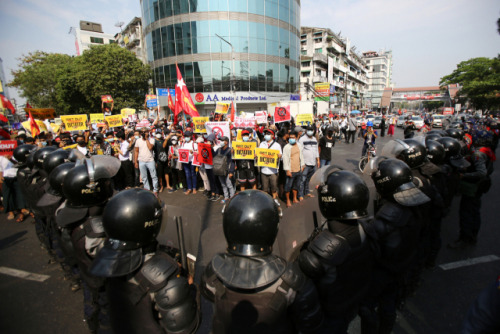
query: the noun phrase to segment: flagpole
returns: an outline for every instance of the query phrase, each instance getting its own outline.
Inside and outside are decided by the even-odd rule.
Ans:
[[[231,95],[233,96],[233,100],[235,111],[236,109],[236,100],[234,86],[235,76],[235,71],[234,52],[234,48],[232,44],[228,41],[222,37],[217,34],[214,34],[223,41],[227,43],[231,48],[232,68],[232,73],[231,78],[232,76],[231,85]]]

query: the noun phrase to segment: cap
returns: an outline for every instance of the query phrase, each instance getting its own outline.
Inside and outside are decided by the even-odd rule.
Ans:
[[[308,126],[307,125],[306,130],[310,130],[314,131],[314,128],[312,126]]]
[[[241,135],[246,135],[244,134],[248,135],[251,133],[247,130],[245,129],[241,131]]]
[[[271,129],[266,129],[265,128],[264,133],[269,133],[273,135],[274,136],[275,136],[275,132]]]
[[[300,126],[296,126],[294,129],[294,131],[298,133],[298,132],[302,132],[304,129],[301,127]]]
[[[213,142],[215,141],[215,135],[213,134],[211,134],[207,136],[207,140]]]
[[[229,138],[225,136],[224,136],[219,139],[222,141],[229,141]]]
[[[192,136],[192,132],[188,131],[184,132],[183,136],[187,137],[191,137]]]

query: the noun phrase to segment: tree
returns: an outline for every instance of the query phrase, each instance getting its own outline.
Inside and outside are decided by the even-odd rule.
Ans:
[[[87,104],[91,110],[100,109],[101,103],[101,95],[113,95],[115,110],[127,107],[140,108],[144,103],[144,99],[148,89],[148,82],[151,77],[151,72],[150,67],[145,65],[129,51],[120,47],[116,44],[93,46],[84,52],[82,56],[75,58],[75,70],[73,78],[79,90],[85,98]]]
[[[469,100],[476,109],[492,109],[500,107],[500,58],[498,57],[493,59],[482,57],[480,58],[473,58],[462,62],[457,65],[457,69],[450,74],[441,78],[440,85],[445,85],[457,83],[461,85],[461,89],[457,94],[459,98],[465,98]]]
[[[82,56],[74,57],[67,55],[36,51],[20,58],[19,69],[12,72],[14,79],[8,85],[17,88],[21,91],[21,96],[25,97],[36,107],[52,107],[56,109],[57,114],[74,114],[90,112],[100,112],[101,104],[101,95],[112,95],[115,101],[114,105],[116,110],[126,107],[140,108],[143,104],[149,81],[151,77],[151,70],[149,66],[142,63],[133,53],[114,44],[94,46],[83,52]]]
[[[62,54],[53,53],[51,54],[40,51],[35,51],[19,58],[19,69],[12,72],[13,80],[7,85],[21,90],[21,96],[26,98],[34,107],[54,107],[56,110],[61,108],[60,102],[57,97],[57,85],[61,76],[65,73],[70,66],[73,60],[71,56]]]

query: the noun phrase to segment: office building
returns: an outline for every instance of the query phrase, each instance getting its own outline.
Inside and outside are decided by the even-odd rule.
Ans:
[[[85,50],[89,49],[91,45],[99,45],[106,44],[115,43],[115,39],[114,35],[110,34],[103,33],[101,24],[85,21],[80,21],[79,28],[72,27],[70,31],[74,34],[75,38],[76,54],[81,55]]]
[[[362,58],[365,62],[368,68],[367,72],[368,82],[368,91],[367,98],[371,103],[371,108],[378,109],[381,107],[381,101],[385,88],[392,86],[392,66],[393,62],[392,57],[392,51],[385,51],[383,50],[379,52],[371,51],[363,52]]]
[[[177,63],[200,114],[207,114],[214,110],[216,102],[227,102],[235,99],[238,111],[254,111],[264,109],[269,102],[276,102],[298,97],[292,95],[299,92],[299,76],[300,0],[252,0],[224,1],[205,0],[189,1],[141,0],[143,29],[147,59],[153,70],[153,83],[156,88],[173,88],[177,80],[175,63]],[[160,105],[165,105],[165,101],[160,100]]]

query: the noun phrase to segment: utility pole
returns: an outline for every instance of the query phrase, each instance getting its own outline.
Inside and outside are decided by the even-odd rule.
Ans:
[[[214,34],[223,41],[227,43],[231,48],[232,67],[231,84],[230,86],[231,90],[231,94],[233,97],[233,104],[236,111],[236,102],[234,86],[235,78],[234,76],[235,74],[234,52],[234,48],[232,44],[228,41],[222,37],[217,34]]]

